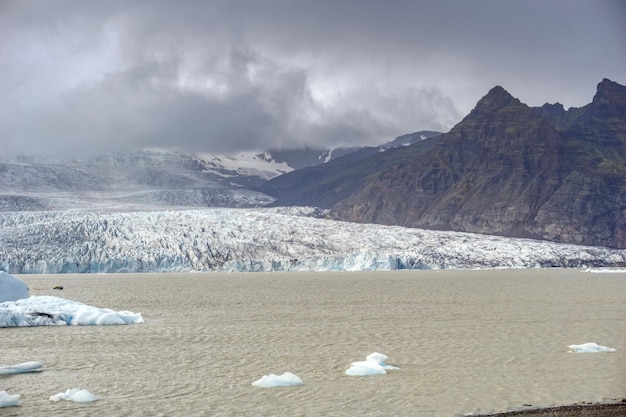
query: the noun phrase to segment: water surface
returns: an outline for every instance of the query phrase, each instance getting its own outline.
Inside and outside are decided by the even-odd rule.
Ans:
[[[495,270],[491,271],[429,271],[313,273],[48,275],[23,275],[33,295],[54,295],[96,306],[143,313],[146,324],[122,326],[49,327],[0,329],[0,363],[11,364],[34,360],[45,363],[43,372],[0,378],[0,390],[22,395],[22,407],[0,410],[0,416],[448,416],[539,406],[611,400],[626,397],[626,274],[591,274],[576,270]],[[400,369],[381,376],[350,377],[343,374],[351,362],[363,360],[371,352],[384,353]],[[268,373],[282,374],[288,370],[304,380],[303,387],[263,389],[250,384]],[[95,403],[49,402],[49,397],[70,388],[83,388],[102,398]],[[588,354],[568,353],[567,345],[594,342],[618,349],[616,353]],[[63,285],[64,291],[52,290],[55,285]]]

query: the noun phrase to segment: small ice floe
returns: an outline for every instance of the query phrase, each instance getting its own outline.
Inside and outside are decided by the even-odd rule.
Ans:
[[[578,345],[569,345],[568,347],[572,352],[577,353],[587,353],[610,352],[616,352],[615,348],[608,347],[596,344],[597,343],[589,342],[591,343],[586,343]]]
[[[265,388],[281,387],[294,386],[299,386],[304,385],[302,379],[290,372],[286,372],[281,375],[270,374],[264,376],[258,380],[252,383],[253,386]]]
[[[0,391],[0,408],[7,407],[16,406],[20,404],[20,399],[19,401],[20,396],[19,394],[13,395],[9,394],[5,391]]]
[[[63,400],[71,401],[79,403],[87,403],[95,401],[99,399],[99,398],[85,389],[79,389],[75,388],[73,389],[69,389],[64,392],[59,393],[50,397],[50,401],[57,402]]]
[[[351,376],[365,376],[386,374],[388,370],[396,370],[400,368],[384,363],[389,358],[385,355],[380,353],[374,352],[367,356],[365,361],[352,362],[350,368],[345,371],[345,374]]]
[[[606,268],[587,268],[584,272],[591,273],[626,273],[626,269]]]
[[[26,362],[14,365],[0,365],[0,375],[17,374],[21,373],[25,373],[39,371],[43,364],[40,362],[34,361]]]

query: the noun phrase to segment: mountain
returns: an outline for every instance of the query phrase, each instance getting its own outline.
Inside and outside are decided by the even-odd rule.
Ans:
[[[320,218],[326,214],[320,209],[288,207],[276,208],[126,211],[87,210],[83,211],[37,211],[7,212],[0,216],[0,270],[16,274],[47,273],[157,272],[198,271],[345,271],[409,269],[449,269],[626,266],[626,250],[621,250],[463,233],[341,222]]]
[[[285,150],[275,149],[270,149],[265,153],[277,162],[286,164],[294,170],[326,164],[337,159],[342,159],[343,163],[347,161],[359,159],[378,152],[399,147],[407,146],[420,141],[441,134],[441,132],[431,131],[419,131],[398,137],[391,141],[378,146],[342,147],[327,149],[318,149],[306,147],[302,149],[289,149]]]
[[[260,190],[277,198],[276,204],[317,204],[331,209],[332,218],[350,221],[545,239],[560,242],[626,248],[626,88],[605,78],[599,85],[592,102],[585,107],[566,111],[559,104],[533,108],[522,103],[499,86],[490,90],[467,116],[448,133],[339,166],[328,165],[295,171],[268,181]]]
[[[423,134],[406,135],[380,147],[352,147],[329,149],[315,149],[270,150],[262,152],[242,152],[234,154],[214,154],[208,153],[194,154],[152,149],[138,150],[95,157],[82,160],[53,160],[26,158],[0,161],[0,211],[23,210],[57,210],[91,208],[114,208],[118,210],[169,207],[255,207],[267,205],[273,202],[274,198],[254,190],[266,181],[300,167],[324,164],[339,157],[348,157],[358,159],[384,148],[400,146],[417,141],[436,132],[423,132]]]
[[[401,136],[392,141],[376,147],[365,147],[327,162],[322,165],[305,167],[274,178],[266,182],[256,189],[278,199],[272,204],[277,206],[284,205],[314,206],[322,208],[330,208],[344,198],[346,194],[360,186],[365,179],[366,174],[385,165],[387,161],[393,161],[405,154],[404,149],[408,151],[412,144],[421,142],[430,143],[442,133],[431,131],[421,131]]]
[[[96,157],[84,160],[66,161],[23,159],[0,162],[0,211],[25,210],[59,210],[93,208],[137,209],[151,207],[252,207],[266,205],[274,200],[270,196],[247,189],[246,184],[258,184],[272,177],[291,170],[288,166],[264,159],[264,155],[244,154],[233,157],[222,155],[197,155],[157,150],[141,150]]]

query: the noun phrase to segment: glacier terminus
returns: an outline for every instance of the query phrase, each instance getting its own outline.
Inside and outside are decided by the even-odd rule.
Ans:
[[[0,269],[12,274],[67,273],[254,271],[335,271],[421,269],[460,269],[623,266],[626,262],[626,250],[567,244],[466,233],[435,231],[401,227],[343,222],[327,219],[325,210],[309,207],[275,207],[271,208],[222,208],[138,211],[93,210],[39,211],[9,211],[0,216]]]

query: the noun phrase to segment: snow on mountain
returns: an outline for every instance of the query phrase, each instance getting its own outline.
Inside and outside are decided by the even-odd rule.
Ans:
[[[230,155],[198,153],[194,156],[205,165],[206,171],[216,174],[225,178],[229,178],[243,176],[255,176],[262,179],[269,179],[293,170],[287,163],[274,161],[270,152],[266,151],[262,153],[245,152]]]
[[[288,169],[271,161],[264,161],[251,155],[241,157],[239,163],[234,159],[229,160],[229,164],[219,165],[189,154],[154,149],[113,154],[84,160],[67,161],[33,160],[0,162],[0,211],[29,210],[62,210],[91,208],[100,209],[132,210],[171,207],[255,207],[270,204],[274,199],[264,194],[248,189],[245,185],[254,185],[280,173],[279,168]],[[220,158],[214,154],[213,159]]]
[[[324,219],[324,212],[318,209],[292,207],[264,209],[218,209],[128,212],[65,211],[51,212],[5,212],[0,218],[0,269],[11,273],[138,272],[187,271],[296,271],[500,268],[565,267],[592,267],[615,266],[626,263],[626,251],[599,247],[590,247],[463,233],[432,231],[391,226],[340,222]]]

